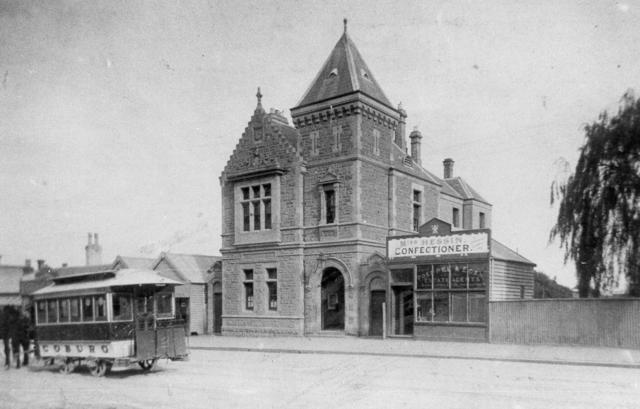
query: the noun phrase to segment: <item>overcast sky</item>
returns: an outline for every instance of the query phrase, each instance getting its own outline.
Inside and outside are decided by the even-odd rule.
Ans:
[[[604,110],[615,110],[623,93],[630,88],[640,89],[640,3],[606,1],[490,2],[406,1],[317,2],[287,1],[83,1],[37,2],[0,0],[0,251],[3,263],[22,264],[25,259],[45,259],[51,266],[83,264],[87,232],[99,232],[105,263],[120,255],[155,257],[161,251],[220,254],[220,199],[219,176],[249,120],[256,103],[256,87],[261,85],[265,107],[290,110],[299,100],[343,32],[342,18],[349,18],[349,33],[387,96],[395,104],[401,101],[408,114],[408,131],[417,126],[423,134],[423,166],[441,176],[443,158],[453,157],[456,171],[493,204],[493,236],[538,264],[538,268],[568,286],[575,283],[573,267],[563,265],[561,250],[547,240],[557,212],[549,204],[549,187],[567,162],[573,170],[584,137],[583,126]]]

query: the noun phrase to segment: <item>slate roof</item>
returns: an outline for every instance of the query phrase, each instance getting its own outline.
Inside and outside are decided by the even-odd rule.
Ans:
[[[393,109],[393,107],[373,76],[367,65],[351,39],[347,34],[345,25],[345,32],[336,44],[332,52],[311,84],[297,105],[299,107],[343,95],[359,91]]]
[[[0,294],[13,294],[11,293],[19,294],[20,290],[20,282],[22,278],[23,274],[23,266],[0,265]]]
[[[496,259],[500,260],[516,262],[530,265],[535,266],[536,264],[494,239],[491,239],[491,256]]]
[[[476,191],[463,179],[460,177],[456,177],[443,180],[452,188],[464,199],[472,199],[483,202],[487,204],[491,204],[485,199]]]
[[[214,265],[216,261],[221,260],[221,257],[217,256],[183,254],[168,253],[163,253],[155,263],[154,268],[164,259],[175,269],[177,273],[187,281],[193,283],[207,283],[209,275],[208,270]]]

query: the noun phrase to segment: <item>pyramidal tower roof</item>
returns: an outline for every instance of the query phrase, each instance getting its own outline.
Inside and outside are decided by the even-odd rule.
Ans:
[[[393,107],[375,79],[355,45],[347,33],[347,20],[344,19],[344,33],[338,41],[330,55],[309,87],[297,105],[299,107],[308,105],[355,92],[360,92],[393,109]]]

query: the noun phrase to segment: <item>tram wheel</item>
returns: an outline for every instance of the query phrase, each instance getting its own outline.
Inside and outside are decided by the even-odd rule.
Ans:
[[[138,362],[139,366],[145,371],[149,371],[155,366],[157,359],[154,358],[154,359],[143,360]]]
[[[64,374],[68,374],[72,373],[75,369],[76,368],[76,364],[70,359],[66,359],[60,368],[59,371]]]
[[[104,376],[107,372],[109,368],[109,366],[107,362],[103,360],[100,360],[90,367],[90,371],[93,376],[100,377]]]

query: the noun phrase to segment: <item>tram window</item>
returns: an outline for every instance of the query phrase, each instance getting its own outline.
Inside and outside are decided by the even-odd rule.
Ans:
[[[113,294],[112,300],[113,308],[113,321],[127,321],[132,319],[132,311],[131,296],[127,294]]]
[[[37,304],[37,323],[40,324],[46,323],[47,321],[46,301],[38,301]]]
[[[95,312],[95,320],[98,321],[106,321],[107,318],[106,313],[106,300],[104,295],[99,295],[101,296],[95,296],[94,298]]]
[[[171,294],[158,294],[156,299],[157,301],[157,312],[158,316],[166,316],[172,314],[172,299]]]
[[[76,297],[77,298],[72,298],[69,300],[70,312],[70,321],[72,322],[76,322],[80,321],[81,318],[80,313],[80,299]]]
[[[60,299],[59,302],[59,320],[61,323],[64,322],[69,322],[69,299]]]
[[[57,300],[49,300],[47,304],[47,322],[50,323],[55,323],[58,321],[57,316]]]
[[[83,321],[93,321],[93,301],[92,297],[88,296],[89,297],[83,297],[82,300],[82,317]]]

